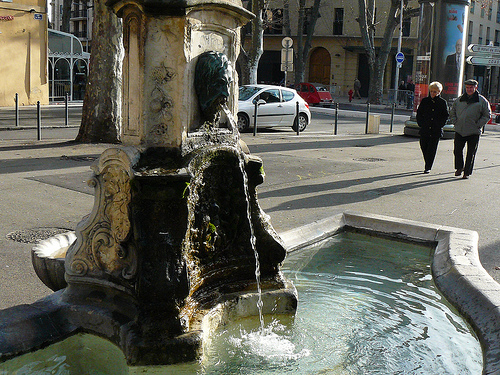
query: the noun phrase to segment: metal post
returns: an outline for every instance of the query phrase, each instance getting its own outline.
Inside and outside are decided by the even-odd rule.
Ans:
[[[258,102],[257,99],[255,103],[254,116],[254,123],[253,132],[253,136],[256,136],[257,128],[257,118],[258,106]]]
[[[369,115],[370,113],[370,103],[367,103],[366,118],[365,134],[368,134]]]
[[[392,105],[391,114],[390,127],[390,131],[392,134],[393,130],[393,125],[395,109],[395,104],[396,106],[395,101]]]
[[[42,139],[41,128],[41,112],[40,101],[37,101],[37,139],[40,140]]]
[[[297,137],[300,133],[299,126],[299,103],[297,100],[296,105],[296,131]]]
[[[403,7],[404,5],[403,0],[401,0],[400,5],[400,11],[399,30],[398,45],[398,49],[397,51],[398,55],[401,51],[402,41],[402,31],[403,11]],[[395,79],[394,86],[396,94],[398,93],[399,82],[399,75],[400,63],[397,63],[395,71]]]
[[[334,131],[334,135],[337,135],[338,127],[338,102],[335,102],[335,118]]]
[[[69,97],[68,93],[66,93],[65,98],[65,126],[67,127],[69,123],[69,109],[68,107]]]
[[[15,95],[15,126],[18,127],[19,125],[19,96],[17,92]]]

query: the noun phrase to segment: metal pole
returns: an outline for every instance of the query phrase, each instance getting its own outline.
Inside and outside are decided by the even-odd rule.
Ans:
[[[253,136],[256,136],[257,128],[257,117],[258,107],[258,103],[256,100],[255,104],[254,115],[254,123],[253,132]]]
[[[297,137],[300,133],[299,126],[299,103],[297,100],[296,105],[296,131]]]
[[[401,51],[402,39],[402,32],[403,12],[403,0],[401,0],[400,17],[400,27],[398,41],[398,55]],[[395,93],[397,96],[398,90],[397,92],[399,85],[399,75],[400,63],[396,63],[395,76],[395,80],[394,85]]]
[[[65,100],[65,126],[67,127],[69,123],[69,113],[68,102],[69,100],[68,93],[66,93]]]
[[[41,128],[41,112],[40,101],[37,101],[37,139],[40,140],[42,139]]]
[[[335,105],[335,120],[334,131],[334,135],[337,135],[338,127],[338,102],[336,102]]]
[[[19,125],[19,96],[17,92],[15,95],[15,126],[18,127]]]
[[[393,130],[393,125],[395,109],[395,104],[396,106],[395,101],[392,105],[391,114],[390,127],[390,131],[392,134]]]
[[[369,116],[370,110],[370,103],[367,103],[366,118],[365,134],[368,134]]]

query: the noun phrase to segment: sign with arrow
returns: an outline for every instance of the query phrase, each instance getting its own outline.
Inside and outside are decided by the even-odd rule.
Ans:
[[[483,45],[474,44],[470,44],[468,47],[469,52],[474,53],[478,53],[494,55],[500,55],[500,47],[495,46]]]
[[[466,61],[470,64],[477,65],[496,66],[500,66],[500,57],[496,57],[478,56],[469,56]]]

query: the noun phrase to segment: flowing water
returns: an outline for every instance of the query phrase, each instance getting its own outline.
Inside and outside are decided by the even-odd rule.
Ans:
[[[106,350],[99,344],[81,344],[75,355],[61,345],[44,356],[41,351],[14,360],[18,366],[43,368],[45,362],[50,374],[80,374],[79,369],[86,368],[93,374],[320,374],[342,375],[351,374],[376,374],[473,375],[482,373],[482,355],[479,343],[464,320],[440,294],[432,281],[430,266],[432,247],[352,233],[342,233],[326,241],[289,254],[284,265],[284,274],[293,281],[298,290],[299,302],[296,316],[265,316],[263,332],[258,318],[238,321],[214,333],[204,348],[205,354],[200,363],[165,366],[126,368],[124,358],[119,349],[109,344]],[[28,374],[33,372],[14,372],[16,364],[0,363],[0,374]],[[93,371],[104,356],[109,357],[104,368]],[[76,355],[83,364],[76,364]],[[94,341],[105,341],[94,337]]]

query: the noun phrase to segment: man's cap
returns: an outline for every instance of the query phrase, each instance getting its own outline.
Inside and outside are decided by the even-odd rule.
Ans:
[[[469,79],[464,82],[465,85],[469,85],[478,86],[478,81],[477,81],[473,79]]]

